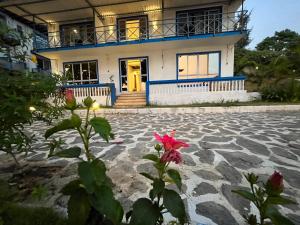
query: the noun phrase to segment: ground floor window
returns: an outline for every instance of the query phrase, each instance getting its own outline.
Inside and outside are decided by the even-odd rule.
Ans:
[[[68,82],[68,84],[93,84],[98,83],[98,75],[97,62],[95,59],[94,61],[90,61],[72,62],[68,62],[63,64],[64,69],[64,73],[67,78]]]
[[[178,75],[178,79],[190,79],[205,78],[209,78],[216,77],[220,75],[220,52],[211,52],[207,53],[197,53],[179,54],[177,58],[178,72],[177,70]]]
[[[146,89],[146,85],[148,74],[148,58],[138,58],[120,59],[120,89],[121,91],[130,92],[144,92]]]

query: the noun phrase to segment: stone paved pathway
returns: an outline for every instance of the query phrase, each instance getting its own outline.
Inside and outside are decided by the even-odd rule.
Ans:
[[[105,143],[97,137],[92,140],[92,150],[97,156],[105,160],[109,169],[109,174],[116,185],[117,195],[127,209],[136,198],[146,195],[149,185],[148,181],[141,176],[139,172],[152,172],[151,163],[141,159],[143,155],[153,150],[154,140],[153,131],[163,134],[172,130],[177,129],[177,138],[184,140],[190,144],[190,148],[183,150],[184,164],[180,165],[179,169],[183,176],[184,188],[182,195],[185,199],[191,220],[211,225],[229,225],[244,224],[241,214],[246,213],[254,207],[239,197],[231,193],[232,189],[240,185],[248,185],[241,173],[254,172],[261,175],[264,180],[275,170],[282,172],[285,178],[285,194],[296,200],[300,204],[300,112],[268,112],[270,113],[197,114],[161,114],[145,115],[133,114],[105,115],[112,125],[118,141],[123,139],[123,143]],[[76,172],[74,161],[55,159],[45,161],[46,155],[48,149],[42,135],[47,127],[42,123],[36,123],[32,130],[38,139],[34,146],[36,152],[29,155],[27,161],[33,163],[63,165],[63,169],[49,180],[48,184],[53,190],[57,190],[64,184],[73,179]],[[296,223],[300,225],[300,206],[288,206],[279,209]],[[47,204],[63,207],[66,205],[66,200],[54,191],[52,197],[47,198]],[[79,138],[74,131],[62,132],[63,138],[67,138],[67,144],[80,146]]]

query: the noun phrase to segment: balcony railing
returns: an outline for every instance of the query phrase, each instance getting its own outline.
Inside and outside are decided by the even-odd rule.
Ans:
[[[241,31],[246,29],[244,26],[240,12],[235,12],[233,13],[218,13],[206,15],[183,17],[170,19],[149,21],[143,25],[136,22],[127,27],[119,27],[116,25],[103,26],[97,27],[85,26],[76,26],[76,29],[67,32],[56,31],[47,33],[44,37],[46,37],[43,42],[38,40],[35,44],[35,49],[55,48],[76,46],[89,45],[96,45],[108,43],[113,43],[132,42],[155,39],[178,37],[188,37],[202,35],[224,33],[222,32]],[[244,15],[245,11],[241,14]]]

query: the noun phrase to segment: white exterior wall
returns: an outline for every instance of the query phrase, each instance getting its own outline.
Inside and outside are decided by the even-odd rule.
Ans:
[[[76,53],[75,50],[68,51],[55,60],[51,60],[52,64],[53,72],[58,73],[63,73],[63,62],[69,62],[91,60],[98,60],[98,74],[100,83],[110,83],[110,77],[112,76],[117,89],[117,93],[119,93],[119,58],[140,57],[147,56],[149,65],[149,81],[158,80],[176,80],[177,69],[176,64],[177,59],[176,54],[181,53],[202,52],[217,51],[221,51],[221,77],[233,77],[233,68],[234,56],[233,45],[222,45],[202,46],[190,48],[181,48],[161,50],[145,51],[146,50],[138,51],[139,45],[131,47],[138,50],[134,52],[123,52],[109,53],[110,51],[103,48],[99,48],[95,51],[90,51],[85,54],[81,53]]]

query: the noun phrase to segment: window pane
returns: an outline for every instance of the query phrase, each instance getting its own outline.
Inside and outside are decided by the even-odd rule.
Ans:
[[[74,80],[81,80],[80,68],[80,64],[76,64],[78,63],[74,64],[73,65],[73,69],[74,73],[73,71],[74,75]]]
[[[186,75],[187,75],[187,56],[179,56],[178,67],[179,72],[178,70],[178,72],[179,76]]]
[[[67,79],[69,81],[73,80],[73,73],[72,64],[65,64],[64,68],[64,72]]]
[[[199,55],[199,75],[201,76],[205,75],[204,76],[208,75],[208,55],[206,54],[201,54],[203,55]]]
[[[88,63],[82,63],[82,79],[85,80],[89,80],[89,72]]]
[[[96,62],[90,62],[89,65],[90,75],[90,79],[97,79],[97,69]]]
[[[208,74],[217,76],[219,73],[219,54],[217,53],[213,53],[209,54],[209,65]]]
[[[188,75],[193,75],[198,73],[197,68],[197,59],[198,59],[197,55],[189,55],[188,58]]]

